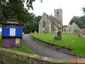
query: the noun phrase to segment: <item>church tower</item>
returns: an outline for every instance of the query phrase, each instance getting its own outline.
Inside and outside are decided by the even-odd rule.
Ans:
[[[63,22],[62,16],[63,12],[62,14],[62,9],[54,9],[54,17],[60,21],[61,21],[62,24]]]

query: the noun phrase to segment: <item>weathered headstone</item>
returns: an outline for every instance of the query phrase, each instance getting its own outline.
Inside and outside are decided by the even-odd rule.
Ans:
[[[61,40],[62,38],[61,31],[59,31],[58,33],[57,31],[57,36],[58,40]]]

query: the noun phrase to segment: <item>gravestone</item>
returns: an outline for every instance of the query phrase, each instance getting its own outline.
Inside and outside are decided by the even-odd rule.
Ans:
[[[61,31],[59,31],[58,33],[57,31],[57,36],[58,40],[61,40],[62,38]]]

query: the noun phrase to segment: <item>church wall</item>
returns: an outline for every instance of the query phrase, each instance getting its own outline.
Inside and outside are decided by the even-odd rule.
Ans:
[[[49,33],[51,33],[51,22],[49,22]]]
[[[51,27],[51,33],[55,33],[58,32],[58,29],[52,22]]]
[[[58,29],[55,25],[55,33],[59,32],[58,31]]]
[[[53,28],[54,30],[54,26],[52,22],[51,25],[51,33],[54,33]]]
[[[78,24],[73,23],[72,25],[68,25],[66,29],[66,33],[74,33],[80,31],[80,28],[76,25]]]
[[[81,30],[80,29],[77,24],[73,23],[72,25],[73,29],[77,30]]]
[[[46,32],[51,33],[51,28],[50,30],[51,26],[51,23],[47,18],[45,15],[43,15],[39,23],[39,33],[44,33],[44,29],[46,28],[47,28]],[[43,28],[43,21],[45,21],[45,25],[46,23],[45,28]]]

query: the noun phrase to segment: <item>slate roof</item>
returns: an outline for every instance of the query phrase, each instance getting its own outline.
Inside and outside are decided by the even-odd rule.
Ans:
[[[15,19],[8,19],[10,20],[5,20],[0,22],[0,24],[8,24],[11,25],[9,24],[18,25],[25,25],[23,23]]]

